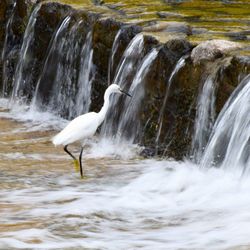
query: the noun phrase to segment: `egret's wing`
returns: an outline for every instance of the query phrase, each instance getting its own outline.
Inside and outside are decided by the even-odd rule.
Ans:
[[[68,124],[60,133],[55,136],[52,140],[55,145],[61,145],[59,144],[66,145],[72,143],[76,141],[81,140],[88,137],[93,135],[95,132],[99,124],[98,123],[98,117],[97,113],[93,112],[92,112],[77,117]]]

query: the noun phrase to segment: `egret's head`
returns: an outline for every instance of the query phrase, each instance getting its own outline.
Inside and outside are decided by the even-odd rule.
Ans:
[[[116,84],[111,84],[109,87],[110,91],[114,93],[120,93],[125,94],[130,97],[133,97],[131,95],[120,88],[121,87]]]

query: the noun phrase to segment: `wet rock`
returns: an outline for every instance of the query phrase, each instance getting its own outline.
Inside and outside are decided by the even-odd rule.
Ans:
[[[183,2],[187,2],[191,0],[163,0],[166,2],[164,3],[171,4],[179,4]]]
[[[216,113],[218,114],[227,100],[234,90],[245,76],[249,74],[250,74],[250,62],[249,57],[243,56],[235,56],[231,57],[228,57],[222,60],[220,70],[219,68],[217,80],[219,83],[216,100]]]
[[[156,13],[160,18],[177,17],[182,17],[182,15],[172,12],[164,11],[160,11]]]
[[[2,42],[2,37],[4,29],[4,24],[5,24],[7,20],[7,15],[6,17],[8,5],[6,0],[2,0],[0,3],[0,17],[1,27],[0,25],[1,33],[1,40]]]
[[[163,44],[153,37],[146,34],[144,38],[144,48],[140,56],[144,56],[153,48],[158,48],[159,52],[146,77],[144,84],[145,95],[140,106],[138,117],[140,121],[140,131],[135,141],[146,147],[142,155],[151,157],[158,154],[177,159],[182,159],[189,154],[195,120],[197,96],[204,83],[204,81],[214,68],[216,68],[216,114],[220,111],[227,99],[243,77],[250,72],[249,57],[227,56],[227,53],[240,47],[237,43],[220,40],[215,40],[204,42],[195,47],[186,40],[178,37],[169,40]],[[91,13],[84,11],[77,11],[68,6],[57,3],[45,2],[39,12],[35,29],[34,41],[30,47],[30,61],[25,70],[30,77],[30,83],[23,93],[31,99],[52,39],[57,29],[66,15],[71,15],[72,24],[80,20],[84,23],[79,35],[81,43],[85,39],[87,32],[93,28],[93,49],[94,79],[92,85],[91,110],[98,111],[103,103],[103,94],[107,86],[111,83],[123,54],[126,48],[134,36],[142,31],[142,28],[134,25],[127,25],[110,18],[103,18],[98,14]],[[29,9],[25,2],[20,2],[18,8],[19,18],[13,28],[15,36],[20,38],[15,41],[16,50],[12,50],[13,65],[9,67],[12,76],[15,67],[15,63],[20,47]],[[143,31],[173,33],[189,35],[193,32],[186,23],[171,22],[151,23],[149,27],[143,27]],[[54,84],[54,77],[57,67],[52,59],[51,66],[42,82],[40,92],[45,100]],[[117,51],[114,57],[114,64],[111,69],[110,82],[108,82],[108,65],[113,44],[116,34],[121,29]],[[185,56],[185,64],[172,79],[170,88],[168,88],[170,77],[178,61],[183,56]],[[129,87],[135,74],[134,70],[128,78],[127,88]],[[6,9],[1,1],[0,21],[7,21],[2,18],[2,10]],[[168,89],[168,97],[164,105],[164,100]],[[120,110],[122,103],[119,103],[116,108]],[[113,118],[119,120],[119,115]],[[163,114],[159,120],[159,113]],[[194,32],[206,32],[203,30]],[[171,1],[178,4],[178,1]]]
[[[168,86],[169,77],[177,62],[183,54],[187,53],[188,48],[190,51],[193,46],[186,41],[168,41],[160,50],[158,56],[149,73],[146,80],[145,91],[146,91],[142,106],[143,108],[140,116],[142,120],[144,134],[141,142],[142,144],[155,149],[158,154],[165,152],[166,146],[170,142],[169,138],[173,136],[173,133],[170,128],[178,125],[181,129],[181,124],[175,120],[173,116],[177,115],[176,110],[176,105],[181,100],[184,104],[185,95],[186,91],[182,88],[183,92],[183,96],[179,95],[180,100],[174,100],[174,98],[170,99],[163,109],[163,105],[165,96]],[[159,140],[159,144],[157,141],[157,136],[159,129],[159,117],[162,107],[164,113],[163,118],[163,122]],[[188,106],[181,105],[184,113],[188,114],[187,110]],[[168,153],[169,156],[174,156],[172,155]]]
[[[102,0],[92,0],[93,4],[98,5],[103,5],[105,2]]]
[[[206,41],[201,43],[193,49],[192,53],[191,54],[192,61],[196,64],[200,63],[204,61],[211,61],[222,56],[227,53],[240,48],[242,46],[234,42],[223,40],[212,40],[210,41]]]
[[[113,43],[113,42],[118,31],[121,29],[121,33],[118,47],[114,59],[114,67],[111,71],[111,81],[112,81],[115,71],[124,52],[127,46],[133,37],[141,31],[141,28],[137,26],[125,25],[112,19],[108,18],[109,19],[101,19],[97,21],[94,25],[93,30],[93,62],[95,66],[95,78],[92,85],[93,94],[92,95],[92,100],[91,109],[96,111],[99,110],[103,102],[103,94],[106,88],[110,83],[108,83],[108,66]]]
[[[162,31],[160,32],[178,33],[183,33],[187,35],[191,35],[192,31],[191,32],[191,27],[187,24],[183,22],[159,22],[155,24],[144,28],[144,31],[149,32],[155,32]]]
[[[15,70],[15,66],[18,59],[18,52],[20,49],[21,45],[26,24],[27,24],[27,18],[30,6],[30,1],[21,0],[16,2],[16,7],[14,7],[14,1],[1,1],[2,6],[0,6],[4,20],[3,25],[0,25],[0,35],[1,33],[0,42],[0,51],[3,53],[2,56],[3,61],[1,63],[3,68],[1,72],[5,71],[4,81],[6,86],[3,94],[6,95],[10,93],[12,86],[12,78]],[[7,32],[9,33],[6,39],[6,34],[7,25],[9,28]],[[0,80],[0,87],[3,82],[3,77]],[[8,25],[11,17],[12,21]],[[3,48],[4,49],[6,51],[2,52]],[[5,2],[5,8],[3,5]],[[6,42],[4,47],[4,41]]]
[[[190,52],[193,47],[193,45],[189,43],[186,39],[172,39],[167,42],[166,41],[166,45],[172,52],[173,50],[175,54],[176,53],[181,56],[189,52]]]
[[[25,85],[20,91],[27,100],[31,99],[36,87],[37,82],[43,68],[43,64],[46,56],[48,52],[50,43],[54,33],[62,21],[64,17],[68,15],[72,9],[68,6],[53,2],[49,3],[49,2],[41,5],[39,10],[37,16],[34,29],[34,37],[33,37],[29,47],[28,56],[29,60],[25,64],[23,68],[23,74],[25,78]],[[45,92],[40,94],[46,96],[48,92]]]
[[[7,4],[6,0],[2,0],[1,2],[0,0],[0,52],[1,52],[3,47],[5,34],[5,28],[7,20],[6,14],[7,10]],[[1,59],[0,62],[0,85],[1,87],[2,79],[2,73],[3,63]]]
[[[195,35],[200,34],[204,34],[210,32],[205,28],[192,28],[192,34]]]
[[[246,31],[236,32],[228,32],[226,35],[231,39],[235,41],[248,40],[250,40],[249,35],[250,37],[250,30]]]

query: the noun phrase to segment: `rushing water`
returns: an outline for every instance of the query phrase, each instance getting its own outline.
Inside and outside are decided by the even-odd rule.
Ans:
[[[192,156],[195,162],[200,162],[203,153],[209,138],[215,119],[215,96],[216,82],[215,78],[216,75],[214,71],[208,75],[199,94],[197,104],[197,112],[195,122],[193,139],[192,144]]]
[[[81,31],[80,28],[84,25],[82,21],[79,21],[73,24],[70,23],[71,17],[67,16],[55,32],[54,36],[51,43],[49,51],[46,58],[42,72],[39,78],[31,105],[32,109],[39,107],[44,110],[49,110],[54,113],[59,114],[65,117],[72,118],[84,113],[88,112],[91,102],[92,67],[92,59],[93,55],[92,44],[92,31],[88,32],[85,39],[79,35]],[[39,96],[42,91],[43,96]]]
[[[29,62],[30,57],[28,56],[29,50],[34,38],[35,25],[38,12],[40,9],[41,5],[38,4],[34,9],[30,17],[25,31],[22,45],[14,76],[13,81],[13,86],[12,99],[16,98],[20,95],[22,95],[21,91],[22,91],[24,87],[29,85],[30,83],[30,79],[28,78],[32,75],[30,74],[25,74],[25,69],[27,72],[27,70],[32,72],[32,66],[30,69],[30,60]]]
[[[7,95],[8,85],[8,77],[7,79],[8,72],[7,74],[9,63],[9,55],[11,51],[10,45],[14,39],[14,36],[12,28],[12,24],[14,17],[16,6],[16,2],[14,2],[11,13],[6,25],[5,32],[5,37],[1,55],[2,65],[3,63],[2,68],[3,68],[2,73],[3,77],[2,78],[2,93],[3,97]]]
[[[62,40],[64,33],[65,35],[66,30],[68,27],[70,19],[70,16],[66,16],[68,17],[65,17],[61,24],[55,33],[50,46],[48,47],[50,48],[45,60],[41,74],[38,80],[34,95],[32,101],[31,105],[33,109],[36,106],[41,105],[41,98],[39,94],[42,83],[42,82],[47,80],[50,76],[50,68],[53,64],[55,60],[56,54],[61,55],[59,54],[63,52],[62,51],[65,41],[65,39]],[[53,75],[55,74],[53,71]]]
[[[198,101],[197,124],[196,128],[198,144],[197,151],[202,164],[195,164],[188,161],[178,162],[173,160],[145,159],[140,156],[142,148],[132,143],[140,131],[137,119],[137,112],[144,94],[143,84],[151,65],[159,53],[155,47],[145,55],[143,34],[136,35],[129,44],[114,72],[114,60],[121,32],[117,33],[110,56],[108,75],[113,81],[133,94],[132,100],[114,96],[111,101],[112,119],[107,119],[102,128],[101,136],[96,136],[88,140],[83,155],[83,164],[86,178],[82,179],[74,169],[72,160],[60,147],[56,148],[51,143],[52,137],[70,121],[58,116],[71,118],[88,111],[90,104],[93,65],[92,34],[90,26],[85,33],[80,32],[86,24],[68,16],[63,20],[52,38],[31,105],[12,102],[11,110],[7,99],[0,99],[0,249],[89,249],[94,250],[141,249],[146,250],[159,249],[250,249],[250,219],[249,140],[250,129],[249,110],[250,81],[249,76],[244,79],[228,101],[212,128],[210,121],[214,121],[214,75],[209,76],[205,82]],[[29,49],[32,43],[36,15],[40,7],[38,6],[33,12],[27,26],[14,78],[14,88],[12,98],[19,98],[24,85],[29,83],[29,74],[25,74]],[[175,76],[185,64],[184,56],[177,63],[169,79],[162,108],[159,115],[159,126],[156,143],[158,143],[166,103],[171,85]],[[79,154],[79,144],[69,145],[74,155]],[[208,138],[204,138],[203,129],[211,135],[204,154],[203,150]],[[47,100],[43,100],[39,96],[42,87]],[[115,135],[118,141],[105,135]],[[123,136],[124,131],[129,131],[128,135]],[[222,166],[216,169],[213,165]],[[55,84],[50,84],[49,79]]]
[[[217,165],[221,165],[222,168],[230,169],[240,168],[243,173],[245,172],[249,175],[250,165],[250,159],[249,154],[250,150],[250,118],[249,114],[250,110],[250,75],[243,79],[241,83],[232,95],[221,112],[214,126],[212,134],[202,160],[202,166]]]
[[[111,74],[113,70],[114,64],[114,58],[116,53],[118,49],[119,41],[119,39],[122,33],[122,29],[120,29],[117,33],[116,35],[112,46],[111,53],[109,61],[108,70],[108,83],[112,82],[111,81]]]
[[[140,33],[135,36],[128,45],[124,53],[118,66],[114,77],[113,82],[119,85],[123,89],[129,88],[132,80],[136,73],[142,59],[143,55],[142,51],[144,47],[144,39],[143,34]],[[114,108],[118,106],[118,104],[122,97],[111,97],[110,112],[112,111],[112,116],[116,118],[112,119],[105,119],[104,123],[102,127],[102,134],[109,137],[113,135],[113,131],[117,130],[116,128],[117,122],[116,122],[120,114],[120,110]],[[106,115],[109,117],[111,114]],[[112,54],[111,57],[112,60]]]
[[[123,140],[125,139],[133,143],[142,131],[140,122],[138,118],[139,111],[141,107],[141,103],[145,94],[144,81],[148,73],[150,68],[152,65],[158,54],[158,50],[154,48],[144,57],[135,76],[129,89],[129,93],[133,94],[131,99],[127,98],[124,102],[120,118],[118,125],[117,134],[116,138],[119,140]]]
[[[0,191],[0,213],[1,217],[0,232],[0,249],[148,249],[242,249],[247,249],[250,244],[249,236],[250,230],[249,218],[250,214],[249,207],[250,203],[249,194],[250,190],[249,177],[240,178],[229,170],[217,169],[201,169],[189,162],[179,162],[153,159],[149,160],[140,159],[137,154],[138,148],[121,143],[118,147],[110,141],[96,139],[89,141],[89,145],[84,152],[83,162],[87,178],[83,180],[74,171],[72,162],[62,149],[53,147],[49,139],[57,132],[53,129],[64,127],[67,121],[47,113],[35,112],[18,105],[9,110],[7,108],[8,100],[1,100],[0,125],[1,129],[0,152]],[[78,148],[75,144],[72,148],[76,155]]]
[[[163,122],[164,113],[166,108],[166,104],[169,96],[169,92],[171,88],[173,80],[176,75],[179,71],[185,64],[185,56],[184,56],[179,59],[170,76],[168,81],[164,98],[162,106],[159,114],[158,123],[159,125],[156,137],[156,143],[158,146],[161,133]]]

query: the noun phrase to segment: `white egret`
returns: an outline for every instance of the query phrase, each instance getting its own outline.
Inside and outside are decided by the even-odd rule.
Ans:
[[[112,93],[122,93],[127,95],[131,97],[131,95],[122,90],[117,84],[111,84],[106,90],[104,96],[104,103],[101,109],[98,113],[94,112],[90,112],[79,116],[72,120],[63,130],[53,137],[52,141],[55,146],[62,145],[64,146],[64,151],[70,155],[73,158],[76,168],[79,168],[80,163],[80,171],[81,177],[83,177],[82,162],[81,163],[83,149],[82,145],[79,157],[79,162],[76,158],[67,148],[69,144],[78,141],[82,142],[86,139],[94,135],[97,129],[101,124],[104,120],[108,110],[109,106],[109,98]]]

